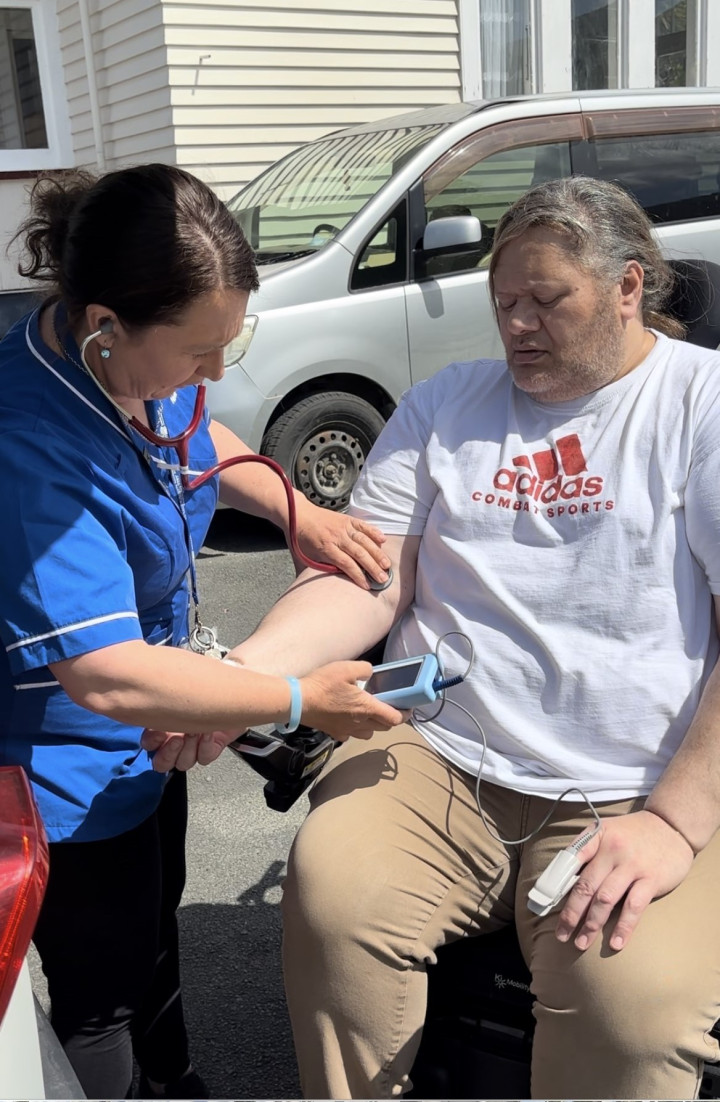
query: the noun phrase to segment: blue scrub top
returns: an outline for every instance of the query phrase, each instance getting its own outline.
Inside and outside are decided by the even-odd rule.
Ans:
[[[175,450],[153,448],[124,426],[117,411],[83,370],[59,357],[40,340],[37,311],[14,326],[0,345],[0,468],[2,472],[0,570],[0,764],[21,764],[29,774],[50,841],[85,841],[115,836],[141,823],[157,807],[166,777],[153,771],[148,754],[139,747],[142,729],[99,716],[73,703],[48,670],[48,664],[121,642],[142,639],[150,645],[180,645],[188,630],[190,541],[197,552],[204,541],[217,501],[218,478],[184,495],[184,513],[171,473],[157,469],[147,458],[149,452],[176,464]],[[151,425],[166,424],[169,436],[179,434],[191,420],[196,391],[187,386],[165,401],[147,403]],[[203,471],[217,461],[206,418],[190,442],[190,468]]]

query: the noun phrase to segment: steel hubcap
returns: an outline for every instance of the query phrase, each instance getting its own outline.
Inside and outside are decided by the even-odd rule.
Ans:
[[[358,439],[346,432],[339,430],[326,430],[317,433],[306,441],[299,451],[295,465],[298,486],[310,500],[327,500],[336,505],[347,503],[355,480],[364,463],[365,453]]]

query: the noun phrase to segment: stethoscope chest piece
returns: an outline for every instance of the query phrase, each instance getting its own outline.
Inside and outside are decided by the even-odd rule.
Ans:
[[[366,575],[369,587],[371,591],[380,592],[388,588],[393,583],[393,572],[390,567],[387,572],[387,577],[385,581],[378,581],[367,574]]]

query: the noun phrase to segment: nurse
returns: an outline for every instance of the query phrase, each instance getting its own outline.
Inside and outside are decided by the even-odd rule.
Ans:
[[[0,467],[3,473],[3,517],[0,558],[0,764],[21,764],[30,777],[51,844],[50,881],[34,937],[49,984],[53,1023],[89,1098],[129,1097],[134,1056],[142,1072],[140,1097],[208,1097],[190,1061],[180,993],[176,915],[184,884],[184,840],[187,808],[184,773],[158,774],[140,742],[144,728],[189,731],[201,748],[214,732],[266,722],[313,724],[341,739],[395,726],[402,715],[358,689],[357,680],[369,676],[368,663],[333,663],[300,680],[255,674],[186,649],[200,622],[193,553],[202,545],[219,496],[225,504],[287,527],[286,494],[276,473],[255,462],[233,466],[194,489],[183,489],[175,449],[147,441],[142,431],[174,438],[191,422],[198,384],[222,377],[224,350],[238,334],[257,276],[252,251],[228,210],[205,184],[175,167],[149,164],[104,175],[41,179],[33,190],[30,215],[20,232],[28,256],[20,271],[52,292],[40,308],[15,326],[0,345]],[[333,564],[364,588],[387,577],[381,534],[365,522],[319,509],[297,494],[299,544],[306,555]],[[189,468],[203,471],[224,458],[250,452],[239,439],[204,415],[189,444]]]

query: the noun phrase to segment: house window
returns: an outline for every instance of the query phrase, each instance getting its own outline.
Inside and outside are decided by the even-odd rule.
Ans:
[[[0,172],[21,173],[38,170],[63,168],[73,163],[72,146],[59,36],[56,0],[0,0]]]
[[[659,87],[695,86],[697,82],[697,16],[695,0],[655,0],[655,84]]]
[[[572,87],[577,90],[618,88],[618,0],[572,0],[571,12],[572,24]]]
[[[532,47],[530,8],[530,0],[480,0],[480,39],[482,66],[482,95],[485,100],[507,95],[522,94],[533,92]]]
[[[29,9],[0,7],[0,149],[32,149],[47,148],[48,144],[36,47],[32,21],[32,13]]]

